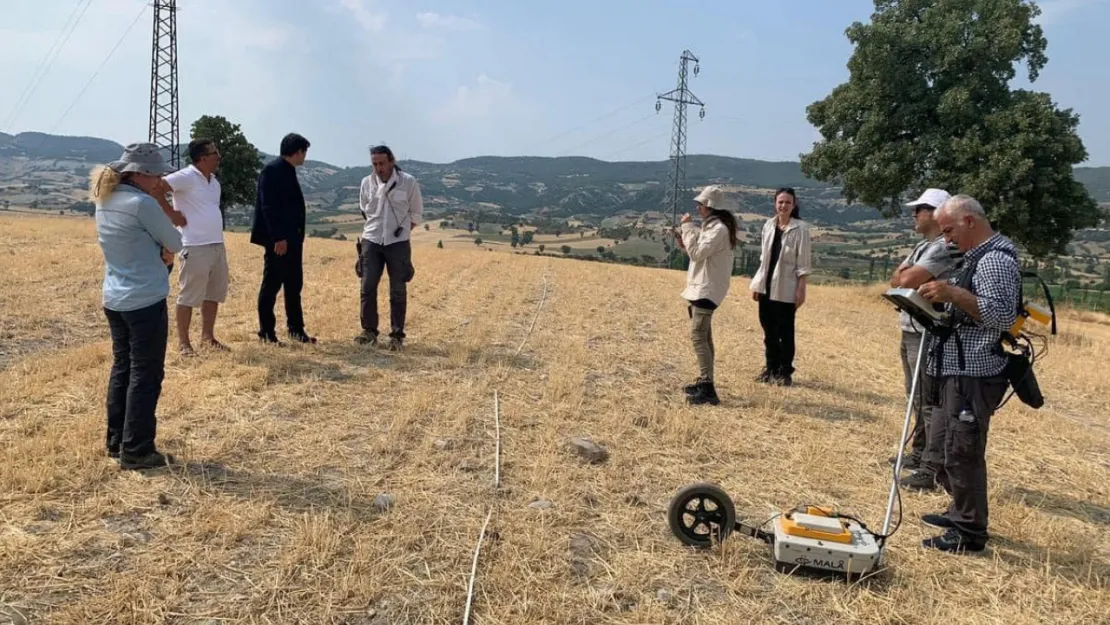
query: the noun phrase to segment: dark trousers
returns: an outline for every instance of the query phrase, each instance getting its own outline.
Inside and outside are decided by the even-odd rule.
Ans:
[[[407,308],[407,283],[413,278],[414,270],[411,261],[411,242],[406,240],[383,246],[363,239],[362,244],[362,271],[360,301],[360,317],[362,329],[377,336],[379,320],[377,293],[383,272],[388,273],[391,333],[390,338],[404,339],[406,335],[404,331]]]
[[[946,488],[952,497],[952,501],[945,515],[952,520],[960,532],[976,540],[986,540],[988,521],[987,475],[985,455],[990,421],[1009,385],[1005,378],[976,378],[961,376],[941,378],[941,409],[937,416],[945,419],[944,467],[946,476]]]
[[[766,368],[773,375],[785,376],[794,374],[793,364],[795,355],[795,324],[796,308],[794,303],[773,301],[766,294],[761,294],[758,301],[760,323],[764,332]]]
[[[155,442],[157,422],[156,409],[162,388],[168,331],[168,313],[166,301],[162,300],[155,304],[135,311],[122,312],[104,309],[111,333],[113,357],[107,392],[107,428],[106,445],[109,451],[119,450],[123,455],[141,456],[156,450]]]
[[[258,315],[260,332],[271,335],[275,333],[276,321],[274,310],[278,293],[284,288],[284,300],[287,329],[291,332],[304,332],[305,326],[301,302],[301,293],[303,286],[303,245],[290,243],[285,254],[280,256],[274,253],[272,246],[265,250],[262,280],[258,296]]]

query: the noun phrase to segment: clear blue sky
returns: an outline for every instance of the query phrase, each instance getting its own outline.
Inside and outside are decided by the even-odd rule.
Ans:
[[[682,3],[653,0],[564,0],[560,2],[497,0],[386,2],[375,0],[178,0],[182,137],[201,114],[221,114],[242,125],[249,140],[272,154],[284,132],[299,131],[313,142],[309,157],[343,165],[366,165],[368,145],[385,140],[401,157],[442,162],[477,155],[584,155],[611,160],[662,160],[668,156],[673,110],[669,103],[656,115],[653,96],[675,87],[679,54],[686,47],[701,58],[701,73],[690,82],[693,92],[707,104],[704,121],[691,109],[688,152],[795,161],[817,137],[803,110],[847,77],[846,62],[852,52],[843,31],[854,20],[867,21],[874,5],[868,0],[733,0]],[[34,131],[105,137],[123,143],[147,138],[151,8],[127,31],[148,0],[2,0],[0,8],[0,132]],[[1049,64],[1034,87],[1081,114],[1080,132],[1093,165],[1110,165],[1110,43],[1105,28],[1110,22],[1110,0],[1045,0],[1042,20],[1049,42]],[[17,102],[71,16],[88,2],[88,7],[26,104],[17,110]],[[123,41],[78,100],[77,96],[119,41]]]

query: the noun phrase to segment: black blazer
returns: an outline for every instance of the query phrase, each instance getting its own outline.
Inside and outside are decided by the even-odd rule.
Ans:
[[[283,158],[277,157],[264,166],[258,179],[250,243],[269,248],[278,241],[285,241],[290,245],[302,244],[305,237],[306,213],[305,201],[296,173],[296,168]]]

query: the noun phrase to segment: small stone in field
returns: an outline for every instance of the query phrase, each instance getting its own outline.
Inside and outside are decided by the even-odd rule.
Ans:
[[[551,501],[541,499],[533,502],[529,504],[529,508],[545,510],[554,507]]]
[[[672,595],[668,590],[664,589],[658,589],[656,596],[657,600],[661,603],[668,604],[672,601]]]
[[[575,453],[582,458],[592,463],[598,463],[603,462],[609,458],[609,451],[604,447],[587,438],[583,438],[579,437],[574,439],[570,442],[570,446]]]
[[[394,500],[393,496],[383,492],[375,497],[372,502],[373,507],[380,512],[385,512],[393,506]]]

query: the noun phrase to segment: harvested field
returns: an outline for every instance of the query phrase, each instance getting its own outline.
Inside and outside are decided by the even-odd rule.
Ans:
[[[181,358],[171,347],[159,416],[159,443],[185,464],[144,474],[121,471],[103,452],[104,391],[110,362],[108,331],[99,307],[102,263],[91,219],[3,216],[0,267],[0,623],[213,625],[217,623],[422,624],[463,622],[474,547],[492,510],[475,577],[471,622],[483,625],[537,623],[1007,623],[1105,623],[1110,612],[1110,398],[1103,356],[1110,347],[1110,327],[1104,317],[1066,313],[1037,373],[1049,404],[1037,412],[1013,400],[994,418],[989,446],[992,541],[984,555],[953,556],[923,551],[918,542],[932,534],[917,518],[945,507],[944,495],[903,493],[905,519],[889,546],[887,571],[855,585],[776,574],[761,543],[738,536],[705,553],[682,547],[667,528],[666,509],[673,492],[692,481],[716,481],[734,497],[740,515],[761,518],[803,502],[835,505],[880,528],[903,408],[896,313],[879,299],[880,288],[814,287],[798,318],[798,371],[793,388],[768,388],[752,381],[762,365],[762,334],[742,277],[714,320],[721,407],[694,409],[683,404],[681,387],[696,373],[678,272],[459,248],[437,249],[430,232],[414,248],[415,279],[410,285],[408,345],[400,355],[356,345],[359,288],[350,241],[307,240],[304,298],[308,329],[321,339],[317,346],[266,347],[253,340],[261,253],[243,234],[228,234],[231,292],[216,332],[234,351]],[[575,457],[565,443],[585,436],[608,448],[609,458],[592,464]],[[495,441],[494,392],[499,398],[500,450]],[[388,319],[385,280],[379,298]],[[492,484],[499,456],[501,489]]]

